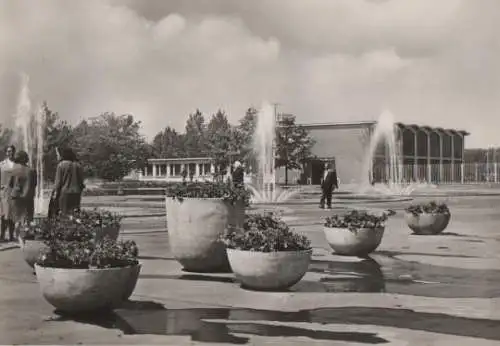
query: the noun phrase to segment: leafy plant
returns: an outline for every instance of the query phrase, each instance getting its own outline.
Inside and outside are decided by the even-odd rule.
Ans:
[[[95,209],[82,209],[74,211],[70,218],[73,218],[77,223],[81,223],[90,227],[120,227],[123,217],[117,213],[113,213],[107,210],[103,209],[93,208]]]
[[[53,225],[52,220],[47,218],[40,218],[34,220],[27,224],[20,226],[19,230],[21,238],[25,240],[35,240],[46,241],[50,239],[50,231]]]
[[[72,241],[89,241],[95,238],[97,232],[104,227],[120,227],[122,218],[120,215],[102,209],[83,209],[75,210],[71,215],[60,215],[54,218],[43,218],[37,219],[28,224],[21,227],[20,232],[22,238],[26,240],[42,240],[48,242],[55,240],[71,242]]]
[[[45,218],[34,221],[22,227],[20,230],[21,237],[25,240],[42,240],[49,243],[55,239],[62,241],[90,241],[95,235],[95,226],[89,228],[89,225],[84,224],[77,219],[75,219],[70,216],[61,216],[56,218]]]
[[[306,237],[292,232],[287,224],[274,214],[271,213],[247,215],[242,228],[232,227],[223,237],[223,241],[227,248],[248,251],[268,252],[287,251],[298,251],[311,249],[311,245],[310,240]]]
[[[185,198],[211,198],[224,200],[234,204],[239,201],[243,201],[245,205],[249,205],[250,197],[250,193],[245,187],[236,187],[228,182],[213,182],[207,181],[205,182],[186,182],[173,184],[166,188],[166,196],[174,198],[181,201]]]
[[[363,228],[374,229],[385,227],[385,223],[389,216],[395,215],[395,213],[392,209],[385,212],[379,213],[373,213],[366,211],[353,210],[348,213],[343,215],[335,215],[326,218],[324,226],[330,228],[347,228],[352,231]]]
[[[37,260],[37,264],[44,267],[79,269],[88,269],[95,268],[99,269],[106,268],[124,267],[138,264],[137,255],[138,257],[138,249],[136,243],[132,241],[116,242],[109,239],[106,239],[101,242],[75,240],[71,241],[62,241],[58,239],[50,243],[50,247],[41,254]]]
[[[445,214],[449,215],[450,211],[448,207],[445,203],[438,203],[435,201],[429,201],[431,202],[415,204],[411,205],[405,209],[406,212],[411,213],[416,216],[420,214],[426,213],[431,214]]]

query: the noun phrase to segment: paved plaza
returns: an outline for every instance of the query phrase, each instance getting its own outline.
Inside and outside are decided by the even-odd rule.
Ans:
[[[124,219],[122,238],[135,240],[138,244],[143,265],[140,278],[131,300],[115,312],[96,316],[79,316],[72,319],[59,317],[41,295],[35,277],[16,248],[0,250],[0,344],[154,344],[171,345],[236,344],[259,345],[351,345],[375,344],[396,345],[500,345],[500,263],[499,246],[500,196],[444,196],[452,212],[452,220],[444,234],[437,236],[411,236],[401,214],[408,201],[393,202],[338,200],[334,207],[339,209],[353,207],[390,208],[400,212],[389,221],[381,246],[369,259],[333,256],[322,232],[322,219],[332,212],[318,209],[315,196],[305,197],[279,207],[286,221],[311,239],[314,249],[313,259],[309,271],[300,283],[285,292],[258,292],[241,289],[230,274],[196,274],[183,272],[180,265],[170,256],[163,208],[158,196],[89,198],[84,201],[88,205],[108,205],[131,217]]]

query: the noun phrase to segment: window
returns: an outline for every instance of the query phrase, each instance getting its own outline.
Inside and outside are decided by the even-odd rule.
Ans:
[[[173,167],[173,175],[176,176],[180,176],[181,174],[181,164],[174,164]]]
[[[209,175],[211,172],[211,164],[209,163],[204,163],[203,166],[203,170],[205,175]]]

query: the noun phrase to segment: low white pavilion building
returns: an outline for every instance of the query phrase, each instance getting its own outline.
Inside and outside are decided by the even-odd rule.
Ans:
[[[188,181],[192,175],[193,180],[210,180],[215,172],[215,165],[212,158],[208,157],[192,157],[190,158],[154,158],[148,159],[148,165],[141,171],[137,172],[137,178],[140,180],[155,181],[155,180],[170,181],[174,182],[178,181],[182,181],[182,174],[183,170],[186,170]]]

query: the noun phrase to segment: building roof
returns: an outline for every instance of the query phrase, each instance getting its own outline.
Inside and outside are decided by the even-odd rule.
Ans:
[[[318,129],[341,128],[352,128],[367,127],[371,127],[377,124],[377,122],[375,121],[359,121],[355,122],[347,122],[325,123],[319,123],[301,124],[299,125],[310,130],[313,129]]]
[[[422,130],[430,132],[440,132],[450,134],[460,134],[464,136],[470,135],[470,133],[464,130],[460,130],[447,128],[437,127],[433,127],[421,125],[413,124],[406,124],[399,122],[395,124],[401,128],[408,128],[416,130]]]
[[[346,129],[349,128],[372,127],[376,125],[378,121],[357,121],[355,122],[347,122],[325,123],[319,123],[301,124],[299,125],[309,130],[322,129],[329,129],[334,128],[338,129],[342,128]],[[448,128],[425,126],[427,125],[407,124],[399,122],[395,123],[395,125],[402,129],[407,128],[407,129],[420,130],[431,132],[438,132],[450,134],[460,134],[464,136],[470,135],[470,133],[464,130],[452,129]]]
[[[213,160],[211,157],[179,157],[177,158],[152,158],[148,159],[148,162],[155,163],[162,163],[167,161],[172,162],[179,162],[192,161],[196,161],[200,162],[203,161],[207,163],[208,163]]]

